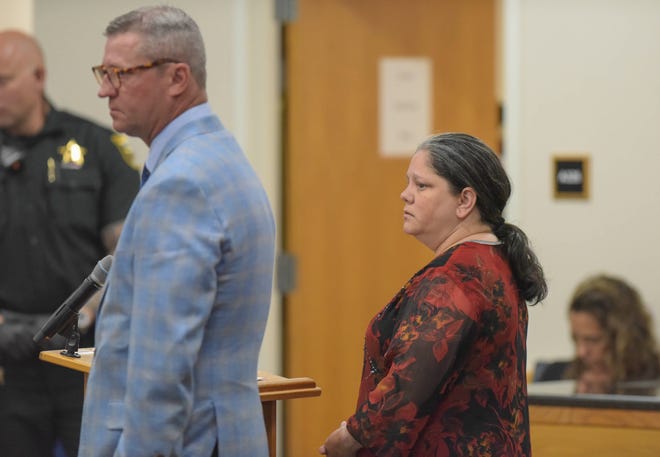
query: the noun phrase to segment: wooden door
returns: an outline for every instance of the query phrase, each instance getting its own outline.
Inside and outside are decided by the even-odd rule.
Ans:
[[[282,225],[285,249],[297,257],[297,287],[284,298],[284,361],[286,377],[311,376],[323,390],[321,397],[285,403],[284,457],[312,457],[329,433],[354,410],[361,368],[364,329],[373,315],[382,308],[411,275],[431,259],[431,252],[402,232],[402,203],[399,196],[404,187],[409,158],[383,158],[378,151],[378,70],[381,57],[429,57],[433,62],[433,131],[466,131],[494,146],[498,143],[498,124],[495,84],[495,0],[298,0],[298,19],[286,26],[284,39],[285,67],[284,219]]]

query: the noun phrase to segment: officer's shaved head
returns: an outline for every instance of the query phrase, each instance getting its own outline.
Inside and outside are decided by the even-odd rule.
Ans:
[[[0,129],[12,135],[34,135],[41,129],[44,123],[46,106],[44,99],[45,81],[45,66],[43,53],[37,41],[31,36],[19,30],[2,30],[0,34]]]
[[[43,68],[44,64],[43,52],[35,39],[31,36],[19,30],[6,30],[0,32],[0,58],[7,59],[17,59],[21,60],[23,64],[31,65]]]

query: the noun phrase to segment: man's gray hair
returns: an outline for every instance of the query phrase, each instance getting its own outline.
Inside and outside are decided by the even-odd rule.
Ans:
[[[193,19],[181,9],[169,6],[148,6],[133,10],[114,19],[107,26],[104,33],[106,37],[110,37],[129,32],[137,33],[143,38],[139,46],[138,51],[147,58],[153,60],[164,58],[172,59],[178,62],[187,63],[190,67],[192,75],[201,88],[206,88],[206,61],[204,43],[199,27]]]

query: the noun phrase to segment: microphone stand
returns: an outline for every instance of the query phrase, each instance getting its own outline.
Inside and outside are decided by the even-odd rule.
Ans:
[[[60,354],[66,356],[74,358],[81,358],[80,354],[77,352],[79,348],[80,338],[80,334],[78,326],[78,321],[79,313],[76,313],[70,330],[68,334],[67,339],[64,350],[61,351]]]

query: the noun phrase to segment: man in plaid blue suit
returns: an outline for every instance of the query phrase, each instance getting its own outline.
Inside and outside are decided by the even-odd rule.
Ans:
[[[273,271],[275,226],[267,195],[240,148],[207,105],[204,47],[198,27],[188,15],[176,8],[160,6],[137,9],[113,20],[105,30],[106,42],[103,64],[93,69],[101,86],[98,95],[107,98],[115,130],[142,138],[150,147],[143,178],[147,177],[126,219],[111,268],[97,326],[96,353],[87,386],[79,455],[84,457],[137,456],[201,456],[264,457],[269,454],[257,384],[257,362],[269,308]]]

